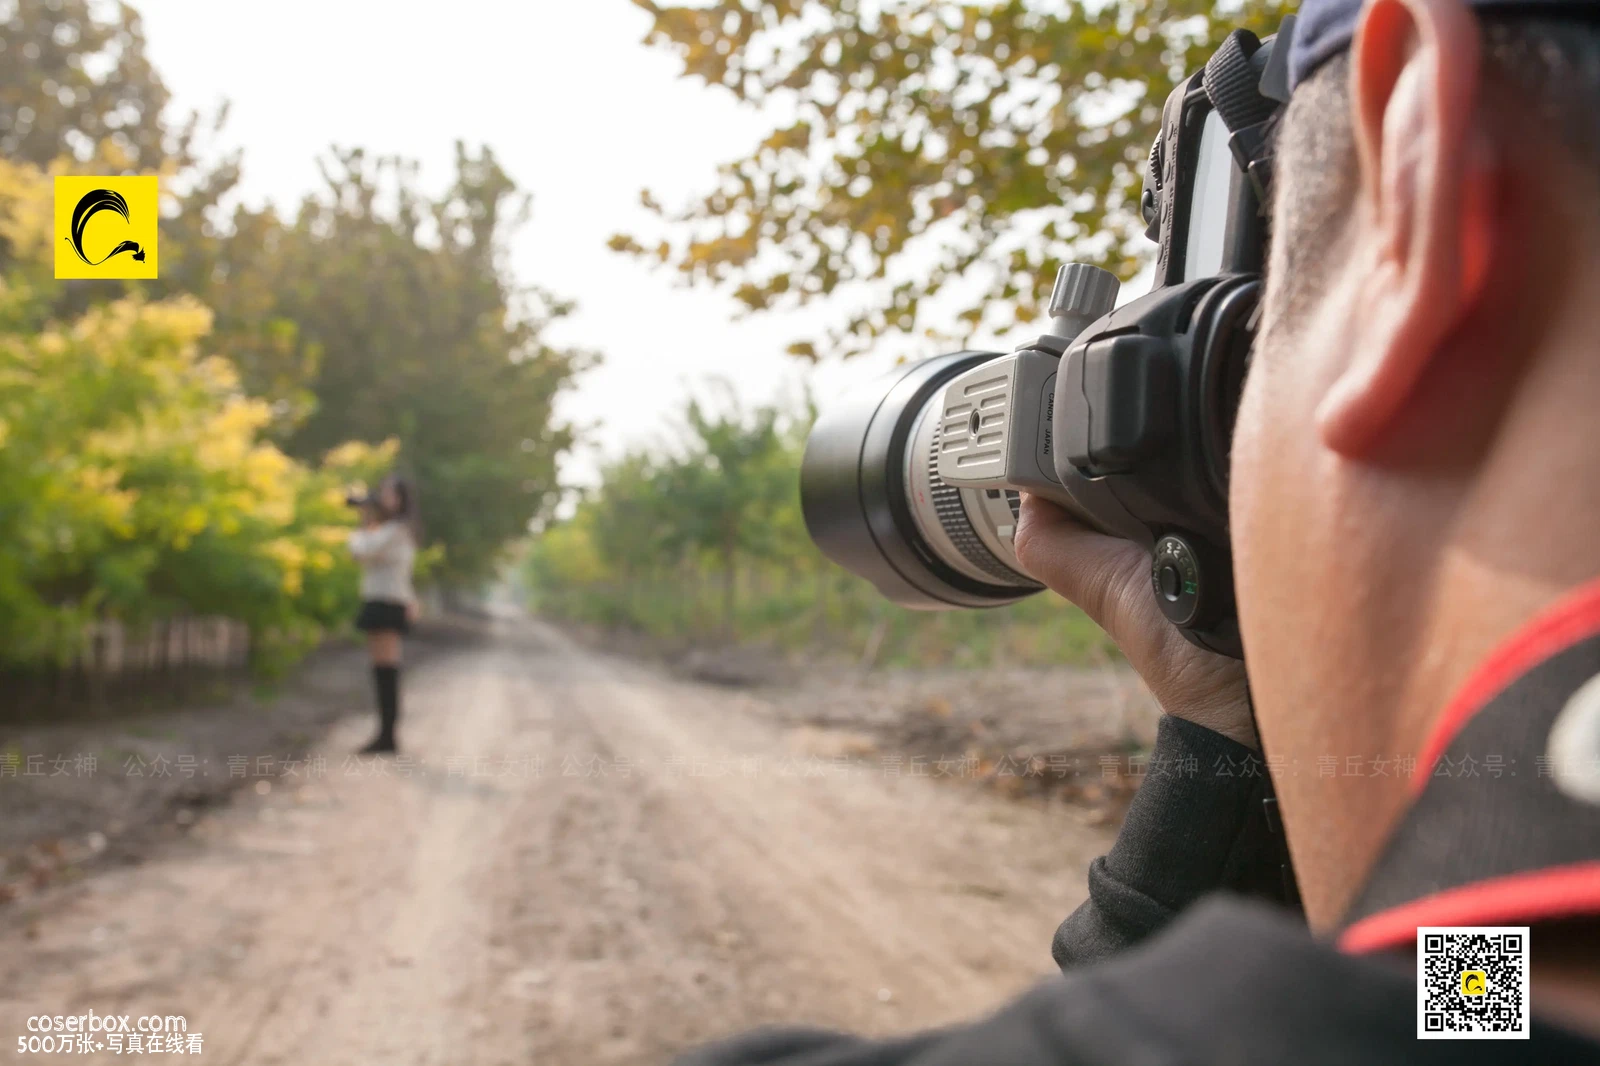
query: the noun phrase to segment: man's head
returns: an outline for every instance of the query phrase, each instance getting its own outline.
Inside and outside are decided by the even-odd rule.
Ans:
[[[1323,63],[1297,87],[1278,136],[1271,255],[1263,322],[1236,429],[1230,506],[1241,623],[1262,737],[1268,756],[1285,761],[1278,783],[1310,918],[1323,926],[1338,917],[1405,799],[1404,758],[1416,755],[1435,715],[1478,658],[1534,610],[1600,568],[1591,545],[1600,523],[1600,449],[1595,448],[1600,381],[1600,4],[1571,4],[1530,17],[1531,4],[1477,12],[1463,0],[1368,0],[1350,49]]]

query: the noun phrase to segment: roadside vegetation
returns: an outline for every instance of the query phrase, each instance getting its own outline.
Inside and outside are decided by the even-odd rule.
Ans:
[[[547,615],[640,634],[666,649],[753,643],[788,652],[842,655],[865,665],[970,666],[1104,662],[1113,654],[1104,634],[1078,610],[1043,594],[1002,609],[983,611],[911,611],[889,604],[873,587],[824,559],[807,536],[799,504],[798,469],[811,413],[772,405],[744,409],[727,396],[718,404],[688,403],[675,442],[630,453],[604,470],[601,485],[580,498],[570,519],[550,525],[535,541],[524,568],[532,602]]]
[[[547,346],[542,331],[567,309],[559,300],[514,285],[504,268],[504,242],[531,207],[489,149],[457,145],[455,175],[442,191],[425,190],[412,163],[334,147],[322,161],[325,186],[286,210],[245,205],[237,193],[245,159],[205,150],[223,116],[175,118],[159,74],[148,61],[137,10],[85,0],[18,0],[0,13],[0,423],[0,674],[50,672],[75,662],[100,624],[121,624],[132,635],[174,618],[220,615],[248,624],[256,667],[276,672],[355,613],[356,574],[342,543],[355,514],[344,505],[346,490],[395,466],[415,479],[424,509],[424,575],[435,584],[472,586],[494,575],[508,546],[557,501],[556,460],[573,438],[551,407],[589,356]],[[53,176],[156,173],[162,190],[158,280],[62,283],[53,279]]]
[[[1153,255],[1139,206],[1148,155],[1166,97],[1238,26],[1270,34],[1295,0],[1170,0],[1067,4],[1014,0],[632,0],[652,18],[645,42],[678,58],[682,77],[745,103],[774,122],[746,153],[721,165],[695,194],[671,199],[645,188],[639,196],[657,223],[612,237],[612,249],[660,267],[687,284],[720,289],[748,313],[813,309],[788,352],[807,362],[845,358],[889,345],[923,356],[1023,328],[1043,314],[1058,266],[1071,261],[1095,262],[1129,281]],[[994,611],[911,612],[889,606],[873,589],[824,562],[803,533],[794,478],[807,417],[782,410],[690,407],[677,448],[631,454],[609,468],[569,521],[551,526],[534,547],[526,572],[542,611],[635,631],[668,643],[749,642],[839,653],[869,664],[975,665],[1104,662],[1113,652],[1085,616],[1046,594]]]

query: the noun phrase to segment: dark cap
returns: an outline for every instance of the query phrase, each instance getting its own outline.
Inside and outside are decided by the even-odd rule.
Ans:
[[[1292,90],[1324,62],[1348,47],[1353,37],[1362,6],[1362,0],[1303,0],[1295,23],[1289,57],[1289,84]],[[1591,17],[1600,13],[1600,0],[1466,0],[1470,7],[1509,12],[1525,11],[1530,14]]]

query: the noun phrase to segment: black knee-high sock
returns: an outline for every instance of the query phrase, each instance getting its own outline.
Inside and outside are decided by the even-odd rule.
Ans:
[[[399,667],[394,665],[374,665],[373,670],[380,717],[381,736],[393,739],[399,711]]]

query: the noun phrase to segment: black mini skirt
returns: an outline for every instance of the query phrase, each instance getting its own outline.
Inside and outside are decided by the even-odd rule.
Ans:
[[[366,600],[362,604],[355,623],[357,628],[368,633],[392,631],[404,634],[408,632],[410,627],[405,605],[390,601]]]

